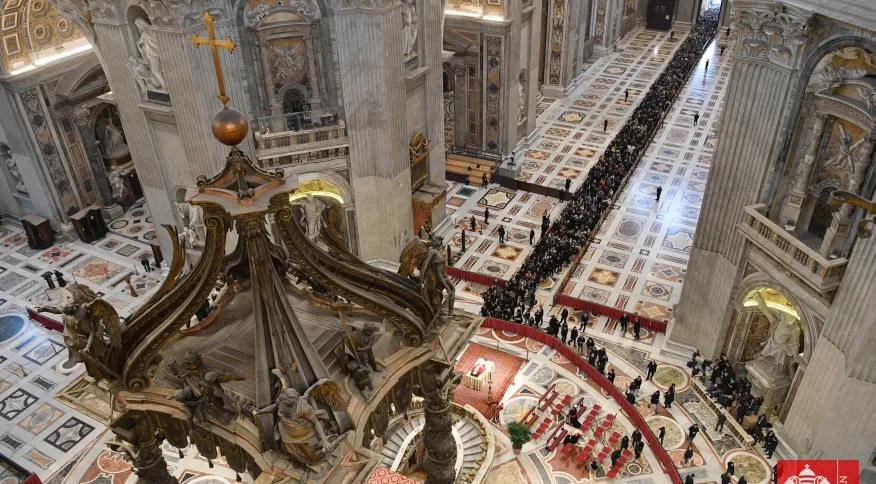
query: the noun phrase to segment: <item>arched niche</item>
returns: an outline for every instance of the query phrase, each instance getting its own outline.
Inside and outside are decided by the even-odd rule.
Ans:
[[[834,211],[827,206],[828,189],[846,190],[869,198],[873,191],[876,108],[876,49],[863,45],[836,43],[834,47],[819,52],[820,57],[809,59],[804,83],[799,87],[803,93],[786,159],[781,182],[771,212],[773,220],[790,228],[796,236],[824,255],[847,256],[851,249],[854,231],[849,229],[854,215],[850,206]]]
[[[323,204],[321,216],[325,225],[340,239],[344,242],[352,253],[356,254],[357,250],[355,223],[355,214],[351,188],[349,184],[341,175],[334,173],[309,173],[298,176],[298,188],[290,197],[290,203],[294,205],[302,205],[301,209],[295,211],[294,217],[306,230],[305,210],[304,205],[308,198],[315,199]]]
[[[252,59],[262,81],[259,90],[261,94],[260,105],[264,114],[273,116],[289,114],[292,107],[304,111],[319,110],[325,107],[327,74],[322,31],[321,12],[319,5],[313,0],[295,0],[287,4],[277,3],[272,5],[254,2],[244,10],[244,18],[249,32],[253,37]]]

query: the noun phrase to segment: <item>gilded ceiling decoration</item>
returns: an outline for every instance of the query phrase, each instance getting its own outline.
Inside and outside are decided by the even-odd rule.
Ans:
[[[62,17],[48,0],[2,0],[2,13],[0,13],[0,37],[2,44],[0,51],[3,63],[7,70],[12,70],[31,63],[30,55],[58,47],[66,43],[82,38],[83,34],[73,23]]]

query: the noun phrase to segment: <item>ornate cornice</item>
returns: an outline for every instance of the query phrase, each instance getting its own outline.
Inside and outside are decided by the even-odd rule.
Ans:
[[[767,61],[781,67],[792,69],[796,67],[801,56],[802,46],[808,41],[813,13],[785,6],[779,3],[763,2],[738,2],[733,5],[731,16],[733,28],[737,33],[736,54],[743,57]]]
[[[380,10],[388,8],[400,2],[397,0],[331,0],[331,6],[333,10]]]

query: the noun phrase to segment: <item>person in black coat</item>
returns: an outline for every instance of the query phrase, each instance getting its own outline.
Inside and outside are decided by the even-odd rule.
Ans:
[[[611,453],[611,463],[612,467],[614,467],[620,457],[621,453],[621,452],[620,448]]]
[[[674,402],[675,390],[675,386],[673,383],[669,388],[665,394],[664,399],[664,406],[667,408],[671,408],[672,403]]]
[[[67,282],[64,278],[62,273],[58,270],[54,270],[54,274],[58,282],[58,287],[64,288],[67,284]]]
[[[717,422],[715,430],[719,432],[722,432],[724,424],[726,421],[726,416],[724,412],[719,410]]]
[[[636,401],[635,393],[631,390],[627,390],[626,394],[626,398],[627,400],[631,405],[635,405]]]
[[[738,480],[738,484],[747,484],[747,480],[744,475]]]
[[[564,343],[562,344],[566,344],[568,335],[568,328],[567,324],[563,321],[560,331],[560,340]]]
[[[629,443],[630,441],[629,437],[625,435],[622,439],[621,441],[620,448],[622,449],[626,449],[629,447]]]
[[[607,378],[610,383],[614,384],[615,378],[616,378],[616,374],[613,368],[608,371]]]
[[[694,484],[694,478],[692,474],[689,474],[685,479],[685,484]]]
[[[651,380],[653,377],[655,373],[657,368],[657,362],[652,360],[648,365],[647,368],[646,380]]]
[[[692,451],[692,446],[688,446],[684,453],[684,464],[685,466],[689,465],[690,461],[692,458],[694,454],[693,449]]]
[[[664,427],[660,427],[658,430],[658,439],[661,445],[663,445],[666,431]]]
[[[655,412],[658,410],[659,406],[660,395],[660,391],[656,390],[652,395],[649,403],[655,406]]]
[[[727,470],[726,474],[730,476],[734,476],[735,474],[735,465],[733,461],[729,461],[727,466]]]
[[[635,429],[631,435],[632,441],[634,445],[642,441],[643,434],[637,429]]]
[[[698,424],[696,424],[696,423],[689,427],[688,439],[692,442],[695,438],[699,431],[700,430]]]
[[[639,459],[641,456],[642,452],[644,448],[644,443],[643,441],[639,441],[634,444],[634,449],[635,459]]]
[[[726,473],[722,474],[721,475],[721,484],[729,484],[731,483],[731,479],[729,475]]]
[[[641,339],[640,338],[641,324],[639,317],[636,317],[633,328],[634,338],[637,340]]]

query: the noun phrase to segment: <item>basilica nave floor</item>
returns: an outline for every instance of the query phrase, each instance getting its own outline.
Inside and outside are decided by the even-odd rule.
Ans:
[[[570,295],[658,318],[671,319],[671,307],[678,300],[713,149],[714,127],[730,71],[729,57],[720,57],[714,43],[702,61],[711,60],[707,73],[702,62],[687,85],[587,254],[564,290]],[[0,447],[24,467],[37,473],[47,482],[133,482],[130,465],[102,445],[110,436],[104,425],[53,397],[81,375],[65,373],[58,365],[66,358],[61,335],[26,325],[4,325],[0,338]],[[582,84],[566,99],[540,99],[540,138],[524,152],[523,178],[536,183],[560,187],[568,176],[576,188],[684,36],[678,34],[672,42],[665,33],[637,30],[621,43],[621,51],[588,64]],[[139,261],[153,235],[147,212],[135,209],[111,224],[114,233],[95,244],[63,243],[45,251],[30,251],[20,230],[6,225],[0,231],[0,317],[22,313],[25,305],[51,304],[56,296],[39,276],[50,266],[106,295],[123,316],[133,311],[160,279],[144,273]],[[661,362],[656,381],[643,384],[638,405],[649,424],[667,427],[667,446],[674,461],[681,462],[687,427],[697,421],[703,430],[693,443],[697,453],[690,466],[679,465],[683,476],[693,473],[697,482],[714,482],[731,458],[752,484],[767,482],[770,463],[755,450],[743,450],[729,434],[713,432],[715,415],[691,388],[692,382],[682,363],[658,356],[663,335],[646,333],[640,342],[595,318],[587,330],[609,353],[609,366],[617,370],[620,387],[642,373],[648,358]],[[528,234],[531,227],[538,231],[541,214],[559,215],[563,202],[531,193],[449,184],[448,211],[458,224],[451,241],[455,254],[460,249],[459,231],[474,214],[483,233],[467,233],[466,252],[457,257],[456,266],[502,278],[510,278],[529,253]],[[556,383],[578,397],[609,403],[608,399],[551,349],[509,333],[481,329],[474,342],[522,361],[509,375],[502,421],[512,421],[532,405],[532,394]],[[536,449],[516,456],[500,426],[494,427],[500,446],[486,483],[530,482],[569,483],[600,479],[573,466],[557,450]],[[181,482],[234,482],[234,473],[219,461],[212,470],[195,449],[183,449],[183,457],[168,446],[165,455]],[[656,462],[647,450],[643,460],[627,464],[618,479],[627,482],[664,482]],[[656,389],[664,390],[671,383],[678,385],[677,405],[656,414],[640,401]],[[477,313],[482,287],[461,281],[457,287],[460,306]],[[547,304],[560,287],[548,280],[538,298]],[[504,223],[510,242],[500,246],[496,228]],[[131,273],[138,297],[132,297],[123,279]],[[661,203],[654,202],[655,186],[664,186]],[[483,227],[483,210],[490,207],[490,227]],[[18,482],[0,470],[0,484]],[[628,434],[633,428],[621,420],[617,428]],[[608,133],[602,133],[602,119],[609,119]],[[699,125],[692,126],[693,113],[700,113]],[[575,325],[581,314],[574,312],[569,318]],[[629,102],[623,100],[625,89],[631,89]],[[459,397],[478,400],[479,394]]]
[[[672,321],[672,307],[679,300],[715,143],[715,128],[731,70],[730,55],[721,56],[717,41],[709,47],[626,186],[573,275],[568,268],[554,280],[543,281],[538,298],[550,314],[557,314],[561,308],[550,305],[558,290],[575,297],[660,320]],[[539,139],[524,151],[523,179],[561,189],[566,177],[573,178],[573,191],[632,110],[640,94],[650,86],[680,39],[670,43],[667,34],[641,30],[632,33],[615,54],[599,59],[587,68],[582,84],[568,98],[539,100]],[[715,432],[716,415],[694,390],[689,371],[681,362],[659,355],[664,335],[643,330],[642,339],[636,342],[630,333],[622,335],[614,323],[603,317],[591,318],[586,332],[609,351],[609,366],[618,373],[616,384],[624,389],[635,376],[643,376],[648,359],[659,361],[655,382],[645,382],[636,405],[651,428],[667,427],[666,449],[684,477],[692,473],[696,482],[715,482],[732,459],[737,469],[735,480],[744,475],[749,482],[768,483],[772,463],[757,448],[745,449],[727,432]],[[524,192],[512,192],[496,186],[485,188],[449,183],[448,211],[453,213],[458,230],[450,237],[455,254],[460,248],[460,228],[467,228],[466,252],[454,258],[454,266],[504,279],[511,278],[529,252],[528,233],[531,227],[538,233],[542,213],[554,218],[562,211],[562,201]],[[477,342],[507,354],[529,358],[512,377],[513,383],[504,396],[503,422],[514,421],[535,403],[538,390],[558,381],[576,394],[595,399],[606,398],[586,382],[581,373],[568,368],[568,361],[532,340],[494,330],[482,330]],[[505,440],[486,482],[585,482],[601,478],[573,465],[558,450],[541,449],[514,455],[502,427],[493,428]],[[657,463],[646,452],[645,459],[627,464],[616,480],[627,482],[664,482]],[[472,312],[480,310],[482,286],[464,281],[457,282],[457,302]],[[647,397],[656,389],[663,391],[673,382],[677,387],[677,404],[656,414],[647,404]],[[687,428],[695,422],[704,430],[694,440],[695,456],[689,465],[682,464]],[[508,241],[499,245],[496,228],[504,223]],[[478,222],[478,233],[468,232],[468,222],[473,214]],[[582,312],[572,311],[569,327],[579,325]],[[483,226],[483,209],[491,210],[490,226]],[[602,134],[603,119],[609,119],[608,133]],[[657,186],[663,187],[660,202],[656,201]],[[624,104],[625,89],[631,89],[629,102]],[[562,288],[558,285],[568,275],[570,281]],[[700,114],[695,126],[693,114]]]

